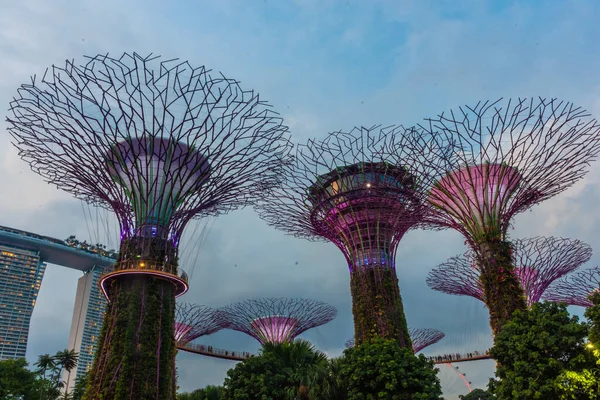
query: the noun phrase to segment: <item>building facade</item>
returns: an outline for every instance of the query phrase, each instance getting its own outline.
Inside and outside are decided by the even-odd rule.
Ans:
[[[25,358],[31,318],[40,288],[46,265],[40,258],[39,252],[18,247],[0,244],[0,360]]]
[[[106,306],[106,300],[99,287],[99,281],[100,277],[106,270],[102,267],[94,266],[79,279],[77,289],[74,309],[68,346],[69,350],[74,349],[79,355],[77,367],[70,372],[64,372],[63,379],[66,391],[71,392],[77,379],[81,377],[91,369],[95,352],[97,348],[103,319]]]

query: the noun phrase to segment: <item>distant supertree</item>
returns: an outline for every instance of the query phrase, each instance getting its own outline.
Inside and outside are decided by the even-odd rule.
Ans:
[[[114,271],[104,276],[101,283],[109,302],[87,392],[87,398],[175,398],[174,361],[175,344],[174,335],[175,297],[187,291],[187,278],[178,268],[178,244],[185,226],[191,218],[222,213],[248,204],[279,180],[281,164],[286,163],[290,145],[281,119],[272,113],[254,92],[242,90],[238,82],[176,60],[159,62],[157,56],[142,57],[134,53],[112,58],[107,55],[88,57],[84,66],[68,60],[64,67],[54,66],[46,71],[41,80],[33,77],[31,83],[22,85],[12,103],[8,126],[22,159],[49,182],[85,201],[114,211],[120,223],[121,245]]]
[[[420,183],[431,188],[428,199],[430,211],[427,221],[433,225],[455,229],[463,234],[476,256],[486,304],[490,312],[490,324],[495,334],[517,309],[526,309],[525,296],[514,273],[511,254],[511,246],[507,239],[507,231],[513,216],[565,190],[585,175],[588,166],[600,149],[600,125],[584,111],[570,103],[551,99],[520,99],[515,101],[480,102],[473,107],[464,107],[428,120],[418,128],[424,134],[409,136],[410,155],[418,155],[409,164],[423,163],[436,173],[423,178]],[[433,158],[429,152],[436,153],[438,148],[444,152]],[[446,143],[451,145],[452,151],[447,151]]]
[[[175,339],[177,347],[181,347],[202,336],[209,335],[223,328],[223,325],[216,310],[206,306],[187,303],[179,303],[176,305],[175,324]]]
[[[439,330],[427,328],[409,328],[410,337],[411,337],[413,351],[416,353],[431,345],[435,344],[445,337],[445,334]],[[346,348],[354,347],[355,343],[354,337],[345,342]]]
[[[295,337],[308,330],[331,321],[337,316],[337,311],[334,307],[323,302],[307,299],[262,298],[248,300],[231,304],[220,309],[223,327],[245,333],[257,339],[261,344],[270,343],[280,343],[293,341]]]
[[[593,268],[570,274],[552,284],[544,294],[543,299],[548,301],[565,303],[568,305],[575,305],[585,307],[590,307],[594,305],[590,299],[590,295],[600,290],[600,267]]]
[[[548,237],[538,237],[526,239],[516,240],[513,244],[513,258],[514,272],[525,293],[528,307],[538,302],[551,283],[574,270],[590,259],[592,255],[592,250],[590,246],[577,240]],[[450,259],[430,272],[427,279],[427,283],[432,289],[454,295],[467,295],[485,302],[483,286],[480,279],[480,274],[475,257],[471,252]]]
[[[359,343],[374,336],[395,339],[403,347],[411,347],[396,272],[395,257],[399,242],[406,232],[423,221],[423,200],[427,193],[419,184],[422,164],[404,165],[401,161],[408,147],[404,146],[411,131],[401,127],[355,128],[349,132],[338,131],[329,134],[323,141],[311,140],[297,147],[295,164],[286,172],[286,181],[257,206],[259,213],[270,225],[299,237],[310,240],[326,240],[335,244],[345,256],[351,276],[355,338]],[[394,150],[392,155],[384,157],[382,151],[389,148]]]

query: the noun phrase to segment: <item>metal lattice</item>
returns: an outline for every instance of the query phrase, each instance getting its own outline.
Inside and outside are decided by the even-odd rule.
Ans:
[[[593,304],[589,297],[594,291],[600,291],[600,267],[596,267],[570,274],[552,284],[544,294],[543,299],[549,301],[565,303],[568,305],[575,305],[585,307],[591,307]]]
[[[184,346],[196,339],[200,337],[212,334],[223,328],[222,322],[219,318],[217,310],[206,306],[187,303],[177,303],[176,307],[175,322],[175,339],[178,347]]]
[[[414,353],[417,353],[425,348],[434,344],[438,342],[445,337],[444,333],[438,330],[429,328],[409,328],[409,331],[412,342],[412,345]],[[354,338],[353,338],[346,341],[345,344],[346,348],[350,348],[355,346],[355,342]]]
[[[337,310],[332,306],[319,301],[307,299],[261,298],[259,299],[251,299],[231,304],[220,309],[221,318],[225,328],[243,332],[257,339],[261,344],[268,343],[278,343],[291,341],[303,332],[331,321],[337,316]]]

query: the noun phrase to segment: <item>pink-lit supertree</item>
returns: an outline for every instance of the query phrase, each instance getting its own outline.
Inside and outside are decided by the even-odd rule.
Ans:
[[[220,309],[219,314],[224,328],[235,330],[248,334],[258,340],[261,344],[270,343],[281,343],[293,341],[295,337],[308,330],[331,321],[337,316],[337,310],[332,306],[319,301],[307,299],[262,298],[247,300],[231,304]]]
[[[515,274],[511,256],[512,248],[506,236],[513,216],[567,189],[584,176],[590,163],[600,150],[600,125],[583,110],[570,103],[553,99],[519,99],[505,101],[481,102],[472,107],[463,107],[428,120],[418,128],[424,134],[409,136],[410,155],[419,155],[408,164],[424,163],[434,173],[423,178],[420,184],[430,187],[428,202],[430,214],[427,219],[428,224],[457,230],[464,236],[475,256],[481,279],[484,299],[490,313],[490,324],[494,334],[508,321],[515,310],[527,308],[524,293]],[[437,146],[444,151],[449,143],[452,150],[433,158],[428,153]]]
[[[535,237],[537,238],[520,239],[513,242],[513,256],[514,273],[526,296],[528,307],[539,301],[544,293],[553,282],[578,268],[592,257],[592,248],[578,240],[548,237]],[[480,271],[477,266],[475,257],[471,252],[450,259],[432,270],[427,277],[427,283],[432,289],[453,295],[467,295],[485,302],[483,286],[480,279]]]
[[[219,314],[217,310],[206,306],[187,303],[176,303],[175,326],[175,338],[177,347],[179,348],[200,337],[214,333],[223,328],[222,322],[219,318]]]
[[[590,307],[594,305],[589,296],[596,292],[600,292],[600,267],[596,267],[570,274],[552,284],[544,294],[543,299],[548,301],[565,303],[568,305],[575,305],[585,307]]]
[[[416,353],[431,345],[435,344],[445,337],[444,333],[438,330],[429,328],[409,328],[409,332],[412,342],[412,346],[414,353]],[[346,341],[345,344],[346,348],[354,347],[355,343],[354,337]]]
[[[330,133],[322,140],[309,140],[307,144],[297,146],[295,163],[286,172],[284,184],[278,187],[257,206],[260,216],[274,227],[308,240],[325,240],[333,243],[343,252],[349,269],[355,332],[355,337],[358,343],[376,336],[395,340],[403,347],[411,348],[396,272],[396,252],[399,242],[407,231],[417,227],[424,217],[424,200],[428,191],[418,184],[425,165],[403,163],[405,153],[410,151],[407,138],[415,132],[399,127],[362,127],[346,132],[339,131]],[[392,154],[385,156],[381,152],[392,148]],[[430,150],[425,155],[436,156]]]
[[[21,158],[48,182],[84,201],[114,211],[121,229],[121,240],[118,258],[112,270],[101,278],[101,286],[109,301],[86,393],[89,399],[137,398],[172,399],[176,397],[174,323],[176,298],[188,289],[188,279],[179,266],[179,241],[188,222],[194,218],[225,213],[250,204],[280,180],[282,164],[288,163],[291,144],[281,118],[253,91],[243,89],[237,81],[184,62],[126,53],[115,57],[105,54],[87,58],[82,65],[69,60],[22,85],[10,105],[8,127]]]

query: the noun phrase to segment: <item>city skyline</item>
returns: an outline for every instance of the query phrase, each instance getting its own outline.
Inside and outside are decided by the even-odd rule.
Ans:
[[[109,1],[102,4],[59,2],[51,6],[41,1],[13,3],[0,13],[0,52],[4,57],[0,69],[0,102],[6,109],[17,87],[34,74],[42,74],[47,65],[88,54],[129,50],[191,60],[195,64],[205,64],[243,81],[275,106],[290,127],[295,144],[355,125],[400,124],[411,125],[446,109],[502,96],[556,96],[584,107],[596,117],[600,116],[600,86],[596,78],[600,60],[600,44],[593,41],[600,33],[593,19],[600,11],[596,1],[579,1],[569,5],[559,2],[487,2],[469,1],[456,5],[448,3],[382,1],[375,3],[303,0],[279,5],[270,0],[252,7],[236,1],[169,4],[157,1],[124,5]],[[343,257],[333,245],[312,243],[290,237],[268,227],[248,208],[210,221],[202,248],[188,243],[189,263],[193,263],[190,291],[181,300],[216,307],[249,297],[270,296],[308,297],[331,303],[340,311],[336,320],[303,336],[331,355],[340,355],[353,330],[347,272]],[[446,332],[446,339],[424,351],[430,354],[481,349],[490,335],[486,311],[474,300],[432,292],[424,283],[428,271],[449,257],[467,250],[456,232],[409,232],[399,247],[396,259],[408,322],[413,326],[426,326]],[[60,238],[76,233],[78,238],[110,245],[103,220],[83,216],[90,210],[30,172],[27,165],[18,158],[2,121],[0,125],[0,206],[3,225]],[[533,210],[516,217],[509,237],[558,236],[581,240],[599,249],[596,200],[600,195],[600,165],[595,161],[589,174],[577,185]],[[66,348],[79,272],[49,266],[33,316],[28,352],[30,364],[41,353],[51,353]],[[222,383],[225,373],[235,363],[182,353],[177,356],[181,390]],[[198,342],[238,351],[255,351],[257,347],[243,335],[223,330]],[[460,365],[475,387],[484,387],[493,370],[492,361]],[[600,264],[600,257],[596,255],[582,269]],[[575,307],[570,310],[581,316],[584,309]]]

